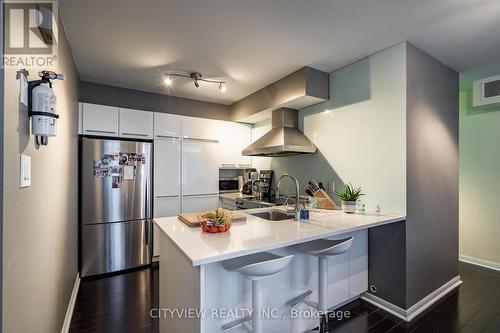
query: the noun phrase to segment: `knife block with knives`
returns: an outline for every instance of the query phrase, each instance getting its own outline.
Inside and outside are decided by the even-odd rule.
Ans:
[[[309,186],[305,193],[312,194],[312,196],[322,200],[318,200],[318,208],[323,209],[329,209],[331,210],[336,209],[336,205],[334,202],[326,192],[321,181],[319,183],[314,180],[311,180],[308,182]]]
[[[320,199],[324,199],[322,201],[318,200],[318,208],[323,209],[327,209],[332,210],[336,209],[336,205],[334,202],[327,193],[322,189],[317,190],[319,191],[313,192],[313,197]]]

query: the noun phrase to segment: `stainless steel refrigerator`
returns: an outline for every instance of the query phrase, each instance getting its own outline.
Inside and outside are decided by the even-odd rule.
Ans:
[[[151,193],[152,189],[151,176],[151,143],[120,140],[88,138],[84,137],[81,141],[81,155],[80,159],[81,184],[80,189],[81,233],[80,260],[82,277],[118,271],[144,265],[150,264],[152,259],[152,246]]]

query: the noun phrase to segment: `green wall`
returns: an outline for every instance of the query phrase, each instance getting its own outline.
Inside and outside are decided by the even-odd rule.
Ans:
[[[462,259],[470,260],[500,268],[500,215],[498,210],[500,195],[500,105],[489,107],[473,108],[472,103],[472,81],[478,79],[500,74],[500,68],[461,73],[460,78],[461,83],[460,100],[460,183],[460,254]]]

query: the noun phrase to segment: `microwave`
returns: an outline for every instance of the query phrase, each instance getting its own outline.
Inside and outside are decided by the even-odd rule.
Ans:
[[[220,178],[219,181],[219,192],[235,192],[239,191],[239,182],[238,178]]]

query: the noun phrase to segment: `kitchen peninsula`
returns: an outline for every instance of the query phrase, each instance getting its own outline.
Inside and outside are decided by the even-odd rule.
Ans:
[[[317,326],[317,318],[291,317],[286,302],[308,290],[313,290],[311,300],[317,299],[317,262],[315,258],[292,251],[289,246],[320,239],[339,239],[352,236],[354,240],[350,251],[328,260],[329,306],[341,305],[356,298],[368,289],[368,229],[386,224],[406,221],[404,216],[376,214],[356,215],[335,211],[312,212],[308,221],[269,221],[250,214],[261,212],[270,208],[241,211],[247,218],[246,222],[234,224],[229,232],[220,234],[203,233],[199,228],[189,228],[175,217],[155,218],[155,223],[160,231],[160,306],[157,314],[160,318],[160,332],[223,332],[222,325],[234,319],[235,314],[251,309],[251,293],[250,282],[237,273],[225,271],[221,264],[225,260],[265,251],[281,255],[295,255],[290,265],[277,275],[265,280],[263,284],[263,295],[265,307],[274,311],[272,315],[264,320],[264,331],[294,332],[302,332]],[[297,309],[307,311],[311,310],[306,304],[298,304]],[[245,332],[241,325],[232,329],[232,332]]]

